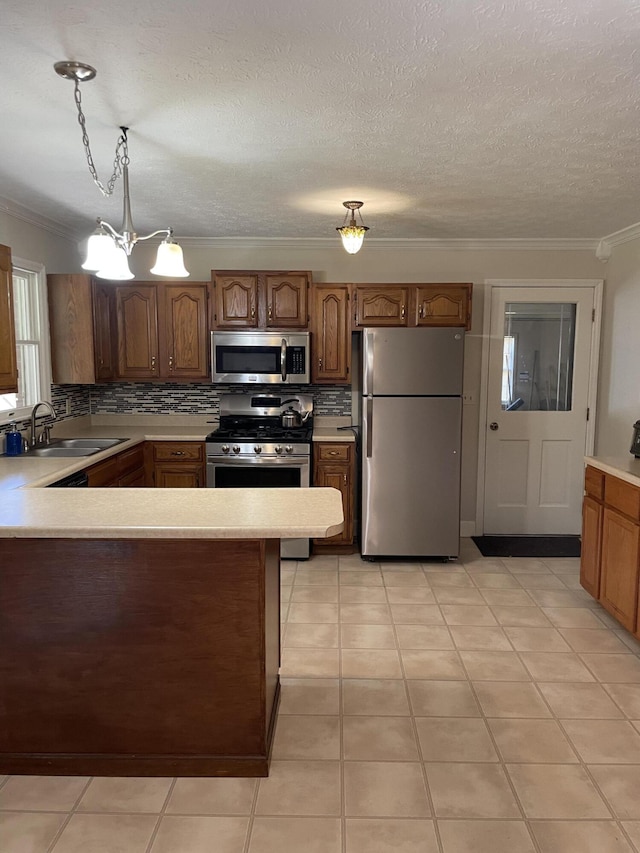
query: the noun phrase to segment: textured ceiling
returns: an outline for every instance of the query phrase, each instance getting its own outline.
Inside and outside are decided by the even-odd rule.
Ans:
[[[361,199],[371,238],[598,238],[640,221],[639,109],[640,103],[640,5],[638,0],[371,0],[361,4],[338,0],[191,0],[187,3],[164,0],[80,4],[69,0],[3,0],[0,16],[0,62],[2,69],[2,129],[0,133],[0,195],[51,219],[78,235],[89,230],[97,214],[119,227],[121,220],[121,184],[112,199],[102,199],[86,168],[71,84],[54,74],[53,63],[67,58],[88,62],[98,68],[97,78],[81,87],[96,167],[103,181],[110,177],[119,125],[129,125],[130,179],[134,223],[139,233],[172,224],[178,237],[332,238],[343,217],[342,200]]]

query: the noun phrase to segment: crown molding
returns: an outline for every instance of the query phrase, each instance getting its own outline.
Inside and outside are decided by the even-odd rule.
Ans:
[[[602,238],[602,242],[609,245],[611,247],[633,240],[640,238],[640,222],[639,222],[618,231],[612,233]]]
[[[366,237],[364,248],[368,251],[397,250],[406,251],[434,251],[438,250],[481,251],[595,251],[601,241],[596,238],[381,238]],[[189,237],[176,234],[176,238],[183,247],[217,250],[254,250],[258,249],[325,250],[344,251],[338,237],[301,238],[255,237]],[[0,196],[0,210],[14,218],[43,229],[76,244],[87,237],[15,202]],[[640,223],[603,238],[604,242],[613,246],[640,236]]]
[[[365,251],[388,250],[392,249],[405,251],[452,250],[551,251],[595,251],[599,241],[591,238],[497,238],[477,239],[455,238],[419,238],[413,239],[375,238],[367,237],[364,245]],[[263,238],[227,237],[215,238],[187,237],[176,235],[176,240],[184,247],[214,249],[292,249],[311,250],[315,249],[344,251],[340,242],[333,238]]]
[[[76,232],[63,226],[59,223],[44,216],[9,199],[0,196],[0,212],[4,212],[13,218],[31,225],[35,226],[71,242],[75,243],[78,238]]]

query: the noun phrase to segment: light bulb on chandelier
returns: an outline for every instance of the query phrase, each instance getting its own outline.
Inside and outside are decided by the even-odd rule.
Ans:
[[[134,278],[127,261],[136,243],[164,234],[164,239],[158,248],[155,264],[150,270],[153,274],[172,278],[187,277],[189,273],[184,266],[182,249],[173,239],[173,229],[169,227],[141,236],[136,233],[133,226],[130,202],[128,168],[129,164],[127,127],[120,127],[122,132],[117,142],[113,173],[106,186],[99,179],[93,161],[81,102],[80,83],[91,80],[96,76],[96,70],[91,66],[81,62],[64,61],[55,63],[54,70],[62,77],[73,81],[75,85],[74,94],[87,162],[91,176],[104,196],[112,195],[116,180],[121,174],[123,181],[123,219],[120,233],[102,218],[97,218],[97,228],[88,240],[87,256],[81,268],[95,272],[98,277],[113,280],[126,280]]]
[[[344,201],[343,206],[348,209],[342,226],[336,228],[341,237],[344,249],[350,254],[355,254],[361,249],[365,235],[369,228],[363,224],[360,208],[364,205],[362,201]],[[360,225],[355,221],[356,210],[360,218]]]

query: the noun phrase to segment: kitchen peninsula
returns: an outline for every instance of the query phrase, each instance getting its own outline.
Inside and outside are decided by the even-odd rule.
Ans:
[[[288,536],[328,537],[343,529],[341,494],[333,489],[62,489],[22,488],[2,491],[0,515],[0,774],[266,776],[278,703],[280,642],[279,539]]]

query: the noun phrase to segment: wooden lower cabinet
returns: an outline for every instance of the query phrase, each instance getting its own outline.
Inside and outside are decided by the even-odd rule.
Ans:
[[[6,539],[3,543],[2,585],[3,607],[10,616],[0,621],[0,671],[3,675],[0,708],[0,774],[110,776],[248,776],[267,776],[279,696],[280,622],[279,540],[149,539]],[[87,853],[98,849],[89,843]]]
[[[88,483],[89,487],[144,487],[146,483],[144,445],[140,444],[94,465],[87,469]]]
[[[355,466],[355,443],[319,442],[314,444],[314,486],[321,487],[335,488],[340,491],[342,495],[344,519],[344,528],[341,533],[326,539],[314,540],[314,546],[317,551],[338,546],[353,546]]]
[[[206,486],[205,469],[205,450],[203,442],[149,442],[147,448],[148,484],[160,488],[199,488]]]
[[[617,512],[605,507],[603,515],[600,602],[627,630],[635,632],[638,600],[638,561],[640,553],[640,526]]]
[[[585,496],[583,506],[583,521],[582,526],[580,580],[582,586],[595,598],[599,598],[600,584],[600,571],[603,505],[591,497]]]
[[[604,608],[628,630],[638,635],[638,610],[640,563],[640,487],[588,465],[585,475],[585,496],[583,504],[583,516],[580,581],[585,590],[598,599]]]

